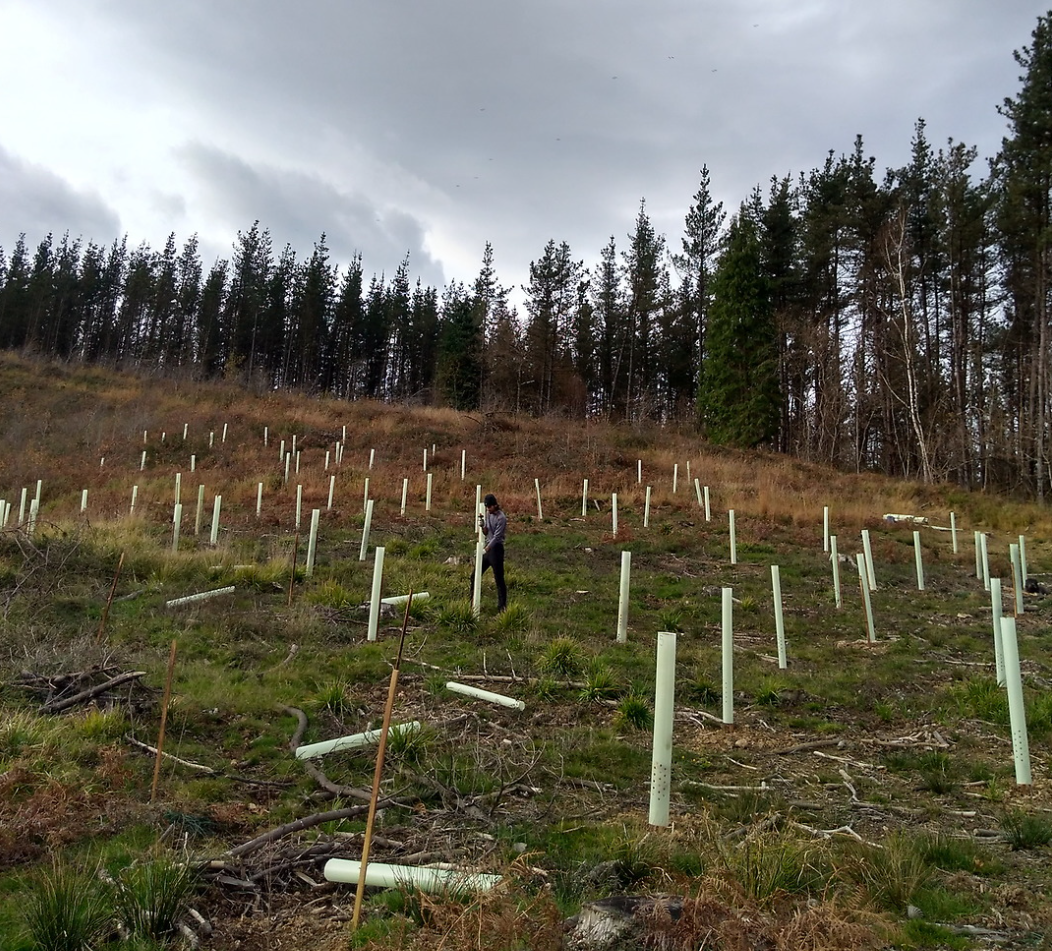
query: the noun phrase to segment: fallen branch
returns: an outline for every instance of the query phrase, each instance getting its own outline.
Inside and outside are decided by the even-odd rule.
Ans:
[[[322,770],[307,761],[301,761],[306,772],[327,792],[337,797],[348,797],[368,802],[372,799],[370,791],[358,787],[346,786],[334,783],[330,780]],[[294,707],[282,705],[281,710],[294,716],[298,722],[297,728],[290,741],[290,750],[294,753],[299,746],[308,724],[308,718],[304,711]]]
[[[805,832],[816,837],[828,839],[835,835],[846,835],[860,842],[880,848],[878,844],[865,839],[856,832],[849,826],[845,825],[834,829],[827,830],[823,830],[811,827],[793,820],[789,820],[788,825],[792,827]]]
[[[254,852],[269,844],[287,836],[323,823],[337,821],[361,815],[368,811],[368,806],[354,806],[310,815],[277,827],[227,851],[225,855],[234,858],[241,858]],[[221,862],[218,867],[225,867]]]
[[[773,791],[771,786],[764,782],[759,786],[753,785],[716,785],[698,781],[684,780],[685,785],[693,786],[716,791],[746,791],[769,792]]]
[[[883,765],[871,764],[825,753],[815,750],[814,756],[831,760],[864,769],[875,769],[880,770],[887,769]]]
[[[218,775],[219,771],[211,767],[183,759],[167,752],[161,751],[162,758],[171,760],[188,768],[203,772],[209,775]],[[158,755],[158,749],[138,740],[130,735],[126,735],[124,739],[132,745],[145,751],[154,756]]]
[[[803,752],[808,752],[829,747],[841,747],[845,744],[843,740],[835,739],[825,739],[801,743],[789,748],[773,751],[777,755],[786,755]]]
[[[267,787],[286,788],[293,785],[290,781],[270,780],[264,780],[228,773],[221,769],[217,769],[180,758],[167,752],[162,752],[162,757],[173,761],[188,768],[200,771],[208,775],[229,779],[234,782]],[[136,739],[130,735],[126,735],[125,740],[132,745],[156,757],[157,748]]]
[[[77,704],[91,699],[121,684],[138,679],[145,676],[146,671],[135,671],[121,674],[108,680],[103,683],[87,689],[65,699],[48,702],[38,709],[38,713],[42,714],[59,712]]]

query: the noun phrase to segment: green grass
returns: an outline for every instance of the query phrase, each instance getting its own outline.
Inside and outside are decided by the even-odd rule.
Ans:
[[[623,492],[621,539],[610,539],[607,511],[582,520],[566,449],[537,435],[550,421],[518,421],[497,459],[478,459],[477,480],[493,487],[509,507],[509,609],[497,615],[492,580],[486,577],[480,618],[465,600],[471,568],[445,560],[470,554],[473,487],[436,466],[435,509],[397,514],[403,460],[387,459],[370,474],[377,497],[373,542],[386,545],[384,594],[428,590],[432,600],[413,606],[395,702],[394,720],[420,719],[422,731],[389,741],[382,791],[402,802],[380,813],[380,838],[425,852],[440,840],[453,861],[490,870],[511,865],[508,916],[548,895],[569,915],[584,901],[623,890],[696,894],[705,888],[763,915],[803,914],[831,898],[883,922],[919,947],[950,946],[952,939],[929,924],[1017,914],[1002,898],[1024,888],[1027,914],[1047,911],[1048,799],[1039,775],[1031,791],[1014,787],[1005,692],[993,682],[988,597],[969,575],[970,549],[954,559],[947,538],[931,533],[928,593],[915,592],[909,538],[872,521],[878,561],[877,645],[866,645],[856,578],[844,572],[844,607],[835,609],[820,537],[821,509],[808,494],[791,502],[785,471],[772,478],[770,515],[749,514],[753,473],[712,483],[714,512],[738,511],[740,565],[729,566],[725,517],[705,524],[693,499],[658,486],[655,520],[646,532],[616,451],[587,432],[570,432],[573,463],[592,466],[593,490]],[[62,521],[62,491],[75,503],[82,475],[54,480],[53,521],[31,544],[0,532],[0,846],[0,930],[13,934],[52,852],[77,869],[144,867],[173,837],[207,859],[264,830],[350,801],[324,792],[287,748],[297,722],[279,706],[302,708],[309,718],[305,742],[375,727],[382,717],[402,614],[383,622],[378,643],[367,643],[360,605],[370,597],[371,563],[358,562],[363,445],[339,473],[338,512],[326,516],[315,576],[298,578],[291,607],[287,603],[292,540],[289,491],[272,472],[277,448],[258,464],[273,511],[259,523],[254,518],[255,471],[229,479],[230,524],[217,551],[190,537],[177,557],[167,552],[170,472],[183,458],[169,445],[141,478],[136,470],[89,484],[94,498],[107,484],[125,506],[125,474],[140,481],[140,512],[132,523]],[[656,635],[678,631],[671,827],[647,829]],[[53,716],[37,713],[46,693],[18,683],[23,670],[43,678],[106,664],[146,671],[140,688]],[[1028,722],[1037,763],[1052,728],[1046,602],[1035,598],[1020,623]],[[371,899],[357,943],[375,951],[413,940],[402,933],[475,914],[480,907],[438,897],[417,902],[423,913],[406,923],[393,899]],[[217,770],[212,776],[166,760],[157,805],[147,808],[153,760],[124,741],[126,735],[154,744],[169,644],[179,647],[166,750]],[[735,589],[735,729],[712,722],[722,703],[720,587]],[[375,763],[372,749],[327,757],[318,764],[333,784],[368,787]],[[780,563],[789,647],[789,669],[776,668],[769,570]],[[628,643],[615,642],[620,552],[633,550]],[[499,442],[504,431],[488,415],[428,436],[455,462],[464,433],[478,427]],[[558,481],[542,523],[531,515],[532,474],[523,481],[524,457]],[[453,695],[443,684],[459,679],[524,700],[524,712]],[[164,608],[166,598],[234,583],[236,595],[176,611]],[[287,424],[318,450],[340,426],[310,422],[317,404]],[[114,602],[104,643],[94,643],[98,621],[120,552],[127,556]],[[646,432],[640,451],[702,453],[694,433],[680,443]],[[365,821],[360,817],[290,838],[288,846],[307,847],[317,835],[360,834]],[[213,491],[240,462],[218,453],[203,479]],[[220,916],[240,899],[216,886],[198,896]],[[853,551],[864,517],[852,514],[841,528],[841,552]],[[961,525],[988,508],[968,495],[955,503]],[[1047,572],[1052,554],[1034,532],[1033,572]],[[1005,839],[977,845],[970,832],[1000,822]],[[906,903],[921,907],[926,922],[902,922]],[[821,739],[844,742],[795,753],[781,751]],[[938,510],[941,489],[926,486],[920,497]],[[741,464],[755,470],[784,462],[760,456]],[[843,830],[845,826],[873,843],[848,845]],[[19,485],[37,477],[26,467],[8,476]],[[1030,507],[1018,530],[1047,517]],[[877,509],[880,492],[865,490],[865,510]],[[160,410],[148,428],[173,428]],[[709,455],[714,468],[738,456]]]

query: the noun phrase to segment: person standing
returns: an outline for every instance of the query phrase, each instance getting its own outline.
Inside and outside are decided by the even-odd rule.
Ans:
[[[483,500],[486,510],[486,515],[479,515],[479,523],[485,537],[482,565],[483,575],[488,568],[492,568],[498,596],[498,614],[507,608],[507,588],[504,575],[504,548],[507,521],[505,513],[501,509],[497,499],[493,494],[487,494]]]

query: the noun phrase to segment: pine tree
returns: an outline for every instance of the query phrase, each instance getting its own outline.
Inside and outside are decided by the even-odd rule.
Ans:
[[[479,309],[475,304],[474,298],[460,282],[453,282],[445,288],[442,298],[436,380],[440,395],[446,404],[457,410],[473,410],[479,408],[481,400],[481,385],[483,369],[483,331]]]
[[[407,253],[398,268],[387,290],[387,310],[391,328],[390,339],[390,360],[389,381],[390,399],[405,400],[412,393],[411,366],[416,354],[418,343],[414,338],[412,322],[413,318],[409,271],[409,257]]]
[[[8,265],[3,288],[0,292],[0,348],[9,349],[20,347],[24,343],[28,321],[29,299],[29,277],[30,271],[25,236],[23,232],[18,237]]]
[[[656,415],[660,404],[659,383],[657,379],[655,353],[658,326],[663,310],[669,306],[667,269],[664,262],[666,249],[664,237],[657,235],[646,213],[645,200],[641,200],[633,231],[629,236],[629,248],[623,255],[625,278],[627,319],[631,334],[627,363],[628,403],[625,416],[638,419]]]
[[[549,240],[540,259],[529,265],[530,283],[523,287],[528,320],[525,332],[525,371],[530,380],[522,387],[527,406],[535,413],[546,413],[562,403],[574,384],[565,377],[573,371],[570,350],[571,323],[577,299],[578,287],[583,273],[583,262],[573,262],[569,246],[565,241],[556,246],[555,240]]]
[[[618,265],[615,239],[612,235],[601,253],[601,258],[590,287],[590,292],[597,343],[597,367],[600,411],[610,418],[623,416],[627,405],[626,358],[631,343],[620,270]]]
[[[228,262],[223,258],[213,264],[202,287],[201,300],[197,328],[197,342],[196,347],[198,371],[201,375],[209,378],[217,376],[222,370],[222,317],[227,287]]]
[[[176,264],[175,308],[172,329],[164,342],[164,361],[167,366],[178,367],[191,363],[193,358],[193,341],[195,333],[195,326],[201,294],[202,264],[199,253],[199,237],[195,234],[186,240]]]
[[[247,232],[238,232],[231,261],[230,287],[225,298],[223,320],[226,349],[224,374],[243,374],[250,380],[257,370],[261,330],[264,337],[273,332],[274,328],[262,328],[261,323],[266,295],[266,288],[272,266],[272,240],[268,229],[260,229],[258,219]]]
[[[713,300],[710,311],[709,340],[699,388],[699,415],[708,438],[715,443],[752,447],[770,443],[778,431],[779,411],[776,334],[771,309],[769,281],[764,273],[761,245],[754,222],[747,217],[744,211],[730,224],[727,246],[719,262],[712,284]]]
[[[999,110],[1008,122],[1009,132],[993,165],[999,197],[997,218],[1008,299],[1006,305],[1009,322],[1006,389],[1014,396],[1007,413],[1019,419],[1022,458],[1018,460],[1039,500],[1044,499],[1048,482],[1047,431],[1050,413],[1049,398],[1050,295],[1052,291],[1052,12],[1039,17],[1029,46],[1015,52],[1015,60],[1022,70],[1022,86],[1015,98],[1006,98]]]
[[[681,241],[682,253],[673,256],[673,262],[681,278],[679,296],[682,328],[681,339],[689,340],[689,353],[692,390],[696,386],[698,370],[705,358],[705,337],[711,294],[711,281],[723,238],[727,215],[722,202],[716,201],[712,195],[709,168],[705,165],[701,169],[699,186],[685,219],[684,235]]]
[[[326,234],[322,233],[310,257],[300,268],[297,275],[293,302],[294,344],[295,358],[292,365],[293,379],[289,384],[315,393],[319,387],[322,377],[322,360],[327,348],[327,338],[334,302],[335,276],[329,262]]]
[[[411,313],[411,335],[414,345],[409,364],[408,394],[414,399],[432,402],[434,398],[433,389],[437,359],[437,347],[439,335],[439,310],[437,290],[433,287],[424,287],[419,278],[412,296]]]
[[[326,362],[328,375],[326,389],[343,399],[349,399],[356,395],[360,384],[356,360],[358,350],[356,343],[363,319],[363,274],[361,254],[356,254],[346,268],[339,287],[329,339],[329,349]]]

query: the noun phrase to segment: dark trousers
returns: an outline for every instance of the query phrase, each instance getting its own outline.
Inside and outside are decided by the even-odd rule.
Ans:
[[[498,612],[505,611],[507,604],[507,588],[504,575],[504,545],[496,544],[484,553],[482,563],[482,573],[492,567],[498,595]]]

